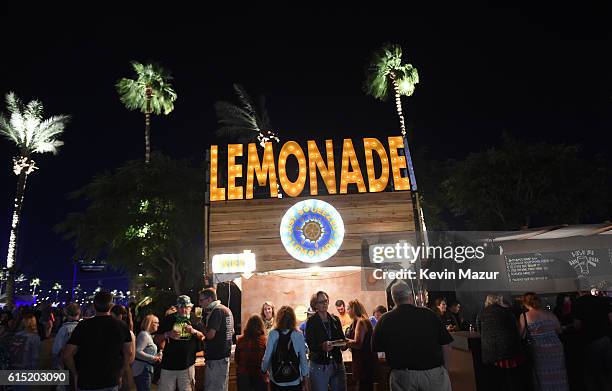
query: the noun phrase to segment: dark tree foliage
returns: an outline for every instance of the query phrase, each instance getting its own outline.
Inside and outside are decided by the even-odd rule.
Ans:
[[[142,161],[130,161],[113,172],[97,176],[92,182],[72,194],[72,198],[85,201],[87,205],[85,212],[69,214],[64,222],[58,225],[57,229],[74,242],[77,257],[88,259],[101,259],[128,272],[142,289],[144,294],[158,295],[169,288],[176,294],[182,294],[197,290],[201,284],[203,268],[203,215],[204,183],[201,169],[195,168],[187,161],[174,160],[158,154],[147,166]]]
[[[442,183],[445,203],[457,220],[454,224],[463,229],[514,229],[561,224],[592,223],[602,222],[610,219],[612,202],[611,185],[609,177],[609,162],[598,156],[581,158],[578,146],[555,145],[544,143],[524,143],[505,136],[501,147],[468,155],[464,160],[450,163],[447,179]]]

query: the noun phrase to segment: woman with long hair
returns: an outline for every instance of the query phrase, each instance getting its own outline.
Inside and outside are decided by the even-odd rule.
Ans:
[[[38,361],[41,345],[41,339],[38,331],[38,327],[35,315],[27,312],[23,317],[21,321],[21,330],[15,334],[15,340],[19,339],[22,340],[22,347],[21,362],[13,363],[14,367],[16,367],[11,369],[19,369],[30,370],[38,368]]]
[[[123,305],[115,304],[111,309],[110,314],[116,319],[120,321],[125,323],[130,333],[132,340],[132,345],[130,353],[129,363],[131,364],[135,361],[136,342],[136,338],[132,330],[132,326],[131,315],[128,310]],[[128,367],[123,373],[121,390],[130,390],[136,387],[134,383],[134,378],[131,372],[131,367]]]
[[[541,301],[535,293],[529,292],[523,296],[523,305],[528,311],[519,318],[521,335],[529,335],[531,339],[530,347],[534,373],[534,391],[565,391],[569,389],[568,384],[563,346],[558,336],[561,332],[561,324],[555,315],[542,309]]]
[[[136,338],[133,332],[133,325],[131,315],[127,309],[123,305],[115,304],[111,309],[111,315],[116,319],[125,323],[129,331],[132,338],[132,344],[133,346],[130,361],[130,365],[134,361],[135,357],[135,352]]]
[[[268,301],[265,301],[262,306],[260,313],[261,318],[264,323],[266,335],[271,331],[274,325],[275,307],[273,303]]]
[[[371,337],[373,332],[373,328],[371,323],[367,316],[366,310],[364,306],[357,298],[348,302],[347,312],[353,321],[347,330],[346,337],[348,338],[347,345],[351,350],[352,356],[352,365],[353,377],[358,383],[357,390],[362,391],[369,391],[373,390],[374,374],[378,358],[376,353],[371,350]]]
[[[266,348],[267,339],[263,321],[261,317],[257,315],[252,315],[248,320],[242,335],[237,340],[235,354],[236,371],[237,377],[238,391],[266,391],[268,388],[266,375],[261,370],[261,364]]]
[[[272,391],[279,390],[296,391],[309,390],[308,366],[308,362],[306,358],[306,347],[304,338],[301,332],[297,331],[297,322],[294,310],[288,306],[283,306],[277,311],[275,328],[270,331],[261,368],[265,372],[269,370],[270,382],[270,387]],[[278,362],[272,362],[280,357],[279,352],[287,353],[285,359],[291,363],[290,367],[283,365],[282,367],[283,371],[275,373],[275,369],[279,369]],[[281,376],[287,376],[285,369],[292,369],[287,372],[295,372],[295,380],[281,380]],[[300,362],[299,364],[289,358],[292,356],[292,350],[295,354],[293,358]]]
[[[137,336],[135,354],[135,360],[132,364],[132,375],[138,391],[149,391],[151,388],[151,384],[154,371],[154,364],[161,362],[162,356],[158,354],[157,347],[154,342],[152,336],[157,330],[159,326],[159,319],[154,315],[148,315],[142,320],[141,330]]]

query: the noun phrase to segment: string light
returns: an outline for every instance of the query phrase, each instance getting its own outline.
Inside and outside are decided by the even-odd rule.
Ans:
[[[392,174],[394,178],[394,186],[395,190],[410,190],[410,181],[408,177],[401,177],[400,170],[407,168],[406,161],[404,156],[399,156],[397,150],[404,148],[403,139],[401,136],[394,136],[388,138],[390,156],[391,160],[391,164]]]
[[[366,164],[369,187],[369,192],[381,192],[387,187],[389,172],[389,167],[387,154],[381,142],[376,138],[364,138],[364,149]],[[378,179],[375,176],[373,157],[373,152],[374,150],[377,154],[381,163],[381,175]]]
[[[302,148],[296,141],[288,141],[282,146],[276,162],[272,141],[266,141],[262,144],[264,151],[263,156],[259,156],[256,143],[248,144],[246,187],[236,185],[236,179],[243,176],[243,164],[236,164],[236,157],[243,156],[243,144],[228,144],[227,179],[227,200],[253,199],[254,195],[255,177],[259,186],[269,185],[271,198],[283,198],[279,183],[290,197],[296,197],[303,193],[307,178],[309,183],[310,195],[318,195],[318,172],[326,189],[328,194],[347,194],[349,184],[355,184],[359,192],[382,192],[387,188],[390,174],[393,175],[394,190],[410,190],[410,178],[402,176],[401,170],[407,168],[407,159],[397,151],[404,148],[402,136],[388,137],[389,153],[378,138],[363,138],[365,163],[368,180],[366,185],[351,138],[343,140],[340,185],[338,190],[335,169],[333,145],[332,140],[326,140],[326,150],[322,154],[314,140],[308,140],[308,161]],[[210,184],[211,201],[226,200],[225,188],[217,187],[219,182],[218,157],[218,147],[214,144],[211,148]],[[291,182],[286,168],[287,162],[293,154],[298,164],[298,174],[296,180]],[[374,153],[376,153],[381,167],[380,175],[377,179],[374,161]]]
[[[243,144],[228,144],[228,182],[227,186],[228,200],[236,200],[243,199],[243,186],[235,186],[235,179],[242,177],[242,164],[235,164],[235,158],[242,156],[243,148]]]
[[[294,197],[299,196],[304,189],[306,178],[306,162],[304,152],[298,143],[294,141],[288,141],[283,146],[280,152],[279,165],[279,175],[280,183],[283,189],[289,196]],[[298,162],[299,169],[298,176],[295,182],[292,182],[288,179],[285,167],[287,158],[291,155],[295,156]]]
[[[278,194],[278,189],[274,159],[272,142],[265,142],[264,147],[264,153],[261,165],[259,158],[256,144],[252,143],[248,144],[247,182],[246,183],[246,199],[253,199],[253,184],[254,186],[253,176],[256,176],[259,186],[265,186],[268,178],[270,179],[270,197],[277,198]]]
[[[353,146],[351,139],[344,139],[343,145],[341,173],[340,194],[346,194],[347,192],[348,184],[352,183],[356,184],[360,193],[367,192],[363,179],[357,158]]]
[[[334,163],[333,146],[332,140],[326,140],[326,145],[327,167],[325,164],[322,156],[315,142],[309,139],[308,144],[309,172],[310,180],[310,195],[318,195],[317,170],[318,169],[324,181],[328,194],[336,194],[336,184]]]
[[[210,183],[210,195],[211,201],[218,201],[225,200],[225,188],[217,188],[218,172],[218,147],[215,145],[211,145],[211,160]]]

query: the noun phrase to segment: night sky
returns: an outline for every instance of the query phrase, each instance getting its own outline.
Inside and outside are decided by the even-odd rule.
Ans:
[[[405,60],[417,68],[421,77],[414,96],[403,100],[408,127],[415,148],[427,150],[431,159],[457,158],[499,143],[503,131],[523,140],[582,144],[585,154],[610,153],[612,142],[612,49],[610,9],[475,8],[447,9],[445,14],[388,9],[376,16],[370,8],[352,11],[310,13],[296,10],[281,16],[229,15],[201,11],[190,18],[160,9],[158,15],[136,17],[117,12],[111,16],[61,17],[24,18],[22,14],[4,13],[0,79],[1,109],[5,112],[4,95],[12,90],[25,101],[36,98],[45,104],[45,115],[67,113],[73,117],[61,139],[65,142],[58,155],[35,156],[40,170],[28,178],[18,255],[23,270],[48,281],[71,280],[72,246],[51,230],[68,212],[79,210],[84,206],[67,200],[67,194],[86,184],[96,174],[120,166],[124,161],[144,158],[144,115],[124,109],[113,86],[120,77],[133,77],[129,61],[157,61],[172,72],[178,97],[174,111],[168,117],[152,119],[152,148],[174,157],[188,157],[200,163],[208,145],[215,142],[213,101],[232,98],[232,83],[239,82],[253,95],[265,94],[272,125],[284,140],[379,136],[399,134],[393,103],[378,102],[362,93],[363,71],[371,52],[389,40],[403,45]],[[0,206],[0,254],[5,260],[16,179],[12,172],[13,144],[3,138],[0,144],[0,182],[4,184]],[[105,287],[127,287],[126,280],[112,273],[80,275],[94,286],[101,277]]]

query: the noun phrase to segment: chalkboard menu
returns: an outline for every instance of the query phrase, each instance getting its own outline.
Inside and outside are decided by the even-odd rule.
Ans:
[[[540,281],[552,279],[573,278],[601,279],[612,275],[612,250],[606,249],[575,249],[566,251],[516,254],[505,254],[506,268],[510,283],[532,281]]]

